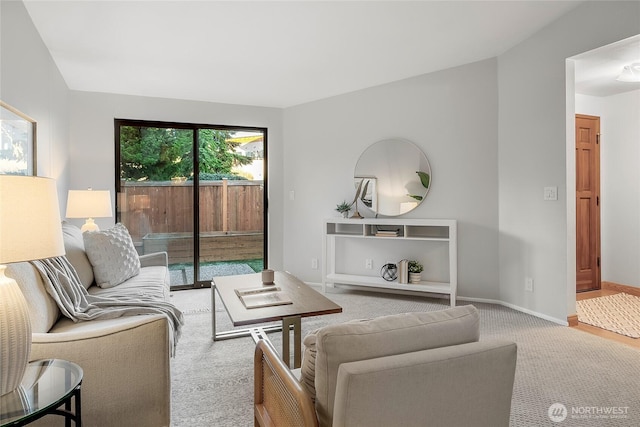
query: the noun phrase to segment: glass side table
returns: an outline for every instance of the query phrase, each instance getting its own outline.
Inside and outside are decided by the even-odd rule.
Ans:
[[[34,361],[29,363],[21,384],[16,390],[0,397],[0,426],[21,426],[26,425],[46,415],[53,414],[63,416],[65,420],[65,427],[71,427],[71,421],[74,421],[76,427],[81,427],[81,387],[83,372],[79,366],[71,362],[56,359]],[[74,404],[74,409],[72,412],[72,399]]]

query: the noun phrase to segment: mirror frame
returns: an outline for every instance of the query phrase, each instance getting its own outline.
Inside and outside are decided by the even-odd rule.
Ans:
[[[363,151],[359,157],[354,170],[354,183],[356,190],[361,192],[357,196],[356,213],[359,208],[365,208],[376,216],[381,215],[387,217],[399,216],[409,212],[418,207],[425,199],[432,185],[432,170],[428,159],[424,152],[414,143],[408,140],[400,138],[391,138],[378,141],[372,144]],[[425,172],[428,177],[428,186],[424,187],[420,175],[416,172]],[[398,205],[397,211],[388,207]],[[390,197],[384,197],[385,192]]]

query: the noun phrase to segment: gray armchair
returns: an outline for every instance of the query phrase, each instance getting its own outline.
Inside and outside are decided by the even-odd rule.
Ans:
[[[436,312],[409,313],[356,322],[328,326],[305,338],[305,355],[299,378],[285,366],[271,344],[266,341],[257,342],[255,358],[255,424],[263,427],[270,426],[393,426],[508,426],[517,354],[516,344],[508,341],[479,341],[479,316],[474,306],[464,306]]]

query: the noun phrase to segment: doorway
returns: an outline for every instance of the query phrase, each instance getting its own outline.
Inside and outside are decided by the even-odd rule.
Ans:
[[[115,119],[116,175],[116,219],[127,227],[140,255],[156,252],[167,252],[172,290],[209,287],[214,276],[245,274],[261,271],[267,265],[267,214],[266,210],[267,180],[267,129],[257,128]]]
[[[596,116],[581,115],[577,114],[575,118],[576,184],[576,292],[597,290],[601,289],[601,256],[600,217],[600,118]]]

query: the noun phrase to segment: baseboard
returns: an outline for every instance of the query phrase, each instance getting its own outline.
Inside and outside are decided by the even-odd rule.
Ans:
[[[568,326],[572,327],[577,326],[578,326],[579,321],[578,316],[577,314],[572,314],[567,317]]]
[[[624,292],[636,296],[640,297],[640,288],[632,286],[615,283],[614,282],[602,281],[601,284],[601,288],[604,290],[610,290],[618,292]]]
[[[303,282],[306,284],[311,287],[316,288],[322,288],[322,283],[316,282]]]
[[[562,320],[540,313],[512,304],[498,300],[491,299],[457,296],[456,300],[482,303],[495,304],[503,306],[555,323],[564,326],[570,326],[568,320]],[[381,289],[376,288],[375,292],[385,293],[402,294],[416,296],[425,296],[445,299],[449,299],[449,295],[404,291]],[[339,287],[348,290],[362,290],[362,287],[347,285],[340,285]],[[321,284],[310,282],[304,282],[313,287],[321,286]],[[365,290],[373,292],[369,287]],[[574,315],[577,323],[577,315]]]
[[[568,321],[556,318],[522,307],[509,303],[503,301],[490,299],[476,298],[462,297],[458,296],[457,299],[459,300],[485,303],[501,305],[545,320],[564,326],[569,326]]]

